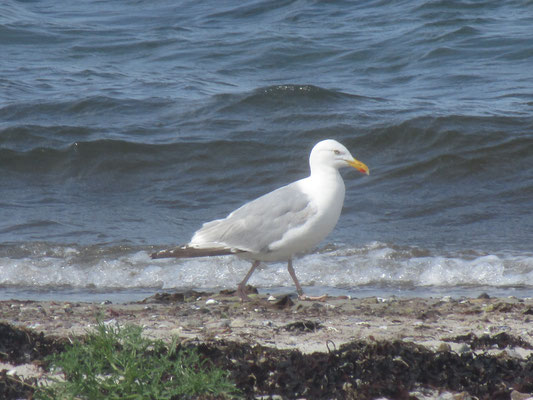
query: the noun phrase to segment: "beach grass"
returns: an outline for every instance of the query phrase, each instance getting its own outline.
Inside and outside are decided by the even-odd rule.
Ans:
[[[39,386],[33,398],[46,400],[57,399],[155,399],[199,398],[212,399],[239,398],[239,391],[229,378],[229,373],[210,364],[208,360],[202,359],[195,349],[182,347],[175,336],[170,343],[143,337],[141,327],[134,325],[121,326],[99,322],[96,328],[88,333],[83,341],[77,340],[63,352],[49,357],[51,371],[57,374],[51,383]]]

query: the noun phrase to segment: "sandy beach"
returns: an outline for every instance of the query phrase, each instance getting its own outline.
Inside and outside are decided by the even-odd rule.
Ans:
[[[162,293],[139,302],[125,304],[22,301],[0,301],[0,315],[4,330],[14,337],[17,330],[29,332],[44,343],[61,342],[61,338],[81,336],[98,322],[142,325],[147,336],[166,340],[178,335],[185,343],[210,349],[207,353],[230,351],[248,354],[248,363],[261,365],[272,374],[292,368],[286,364],[286,357],[304,360],[311,367],[310,360],[319,359],[332,364],[327,370],[333,370],[337,359],[348,356],[360,361],[366,356],[384,376],[383,385],[377,383],[371,388],[364,378],[366,371],[355,368],[349,375],[344,371],[345,380],[321,391],[312,385],[306,391],[303,387],[264,382],[246,386],[244,379],[241,383],[247,398],[352,398],[497,398],[528,399],[533,388],[533,344],[533,299],[497,298],[482,295],[478,298],[331,298],[303,301],[287,296],[255,296],[251,302],[242,304],[232,293],[187,293]],[[3,387],[8,387],[9,377],[40,379],[47,374],[40,367],[39,359],[42,355],[36,349],[19,355],[24,345],[15,350],[16,341],[7,339],[5,335],[0,350]],[[444,371],[450,362],[449,376],[432,378],[424,375],[430,362],[440,362]],[[264,361],[261,357],[285,360],[281,367]],[[396,382],[392,377],[402,378],[403,371],[410,371],[408,380]],[[397,385],[395,389],[386,385],[386,376]],[[475,364],[482,359],[488,364],[482,368]],[[454,371],[463,376],[460,380],[454,379]],[[240,366],[235,371],[236,376],[244,372]],[[418,355],[427,361],[420,361],[413,354]],[[260,358],[251,359],[251,353]],[[52,352],[53,346],[45,347]]]

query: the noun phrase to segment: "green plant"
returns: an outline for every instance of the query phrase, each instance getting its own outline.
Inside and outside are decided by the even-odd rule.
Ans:
[[[77,341],[65,351],[49,358],[51,370],[62,374],[64,379],[54,379],[51,385],[41,385],[35,393],[36,399],[85,399],[90,400],[119,399],[151,399],[212,398],[234,398],[239,394],[234,384],[229,381],[229,373],[212,366],[209,361],[201,358],[195,349],[180,346],[177,338],[173,338],[171,343],[167,344],[160,340],[152,340],[142,336],[142,328],[134,325],[122,326],[99,323],[94,331],[89,333],[84,341]]]

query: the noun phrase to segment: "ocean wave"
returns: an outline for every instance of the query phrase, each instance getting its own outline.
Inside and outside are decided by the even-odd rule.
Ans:
[[[63,176],[98,175],[112,171],[115,176],[154,172],[154,167],[160,173],[171,176],[173,172],[185,171],[199,179],[210,169],[203,161],[217,161],[228,175],[232,169],[244,175],[247,168],[265,167],[276,162],[290,167],[290,156],[282,142],[286,141],[301,148],[301,159],[293,163],[293,168],[307,159],[307,149],[312,147],[313,142],[305,131],[300,135],[287,138],[281,135],[269,134],[251,139],[244,135],[239,141],[235,135],[224,140],[212,138],[190,140],[179,136],[170,141],[155,143],[141,135],[131,135],[126,139],[98,138],[102,135],[90,127],[21,125],[0,130],[0,167],[7,171],[35,174],[58,173]],[[420,117],[373,129],[355,137],[348,126],[338,131],[346,138],[334,136],[371,162],[375,183],[409,178],[414,182],[425,179],[447,182],[489,173],[494,178],[504,177],[527,167],[533,148],[533,135],[525,133],[533,121],[523,118],[446,116],[448,117]],[[289,89],[289,95],[308,96],[307,91],[317,91],[318,96],[338,96],[338,93],[307,87],[304,94],[298,93],[302,88]],[[262,90],[250,97],[259,98],[272,95],[268,90]],[[288,89],[272,88],[278,97]],[[306,161],[303,168],[293,170],[306,174]],[[247,98],[239,100],[253,103],[254,99]]]
[[[29,125],[36,124],[47,126],[53,125],[53,121],[71,119],[75,119],[92,123],[86,128],[95,127],[94,119],[97,115],[99,119],[105,118],[107,124],[112,123],[118,118],[123,124],[125,116],[138,114],[140,109],[147,113],[168,105],[169,101],[164,99],[152,98],[137,99],[133,98],[125,98],[97,95],[79,98],[77,97],[59,100],[51,99],[28,102],[9,103],[0,108],[0,116],[5,123],[11,121],[24,122]],[[46,125],[42,124],[47,121]]]
[[[96,130],[83,126],[72,126],[56,125],[52,126],[32,125],[17,125],[10,126],[0,131],[0,151],[4,151],[9,150],[15,153],[25,153],[37,149],[41,149],[56,150],[63,149],[80,140],[89,140],[96,135]]]
[[[173,289],[234,287],[242,278],[249,268],[249,263],[233,257],[217,257],[202,259],[164,260],[152,261],[149,256],[150,250],[130,246],[108,247],[46,244],[42,242],[22,245],[4,245],[0,250],[0,257],[3,267],[0,273],[0,287],[71,288],[117,289],[150,288]],[[450,288],[455,287],[506,287],[533,288],[533,253],[493,254],[477,251],[466,251],[444,254],[440,254],[425,249],[374,242],[358,248],[344,247],[308,255],[295,261],[295,268],[302,285],[348,289],[363,288],[367,286],[411,289],[417,287]],[[275,263],[260,268],[252,277],[251,284],[264,288],[291,287],[292,283],[283,263]]]
[[[382,171],[378,179],[384,180],[418,175],[427,179],[451,182],[460,177],[466,178],[480,174],[490,174],[493,178],[507,176],[526,166],[528,156],[533,150],[533,135],[526,132],[533,124],[532,118],[458,116],[453,115],[442,117],[420,117],[405,121],[398,124],[375,129],[364,135],[367,151],[378,156],[373,160]]]
[[[381,99],[372,98],[324,88],[307,84],[302,85],[294,84],[285,84],[283,85],[276,85],[258,88],[250,92],[235,94],[220,94],[215,96],[215,99],[220,105],[218,109],[220,113],[231,113],[242,112],[251,108],[260,108],[274,112],[289,108],[288,112],[291,112],[291,107],[299,107],[303,108],[320,106],[325,107],[323,111],[330,109],[332,105],[344,101],[356,102],[359,101],[377,101]]]

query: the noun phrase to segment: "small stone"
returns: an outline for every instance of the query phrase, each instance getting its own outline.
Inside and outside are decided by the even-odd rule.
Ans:
[[[462,392],[453,395],[453,400],[472,400],[472,399],[471,395],[467,392]]]
[[[230,324],[230,327],[233,328],[241,328],[245,326],[246,325],[246,321],[245,320],[240,318],[235,318],[237,319],[232,320]]]
[[[208,305],[214,305],[218,304],[218,301],[214,299],[208,299],[205,304]]]
[[[518,392],[517,390],[513,390],[511,393],[511,400],[529,400],[533,398],[530,394]]]
[[[466,344],[461,344],[463,345],[459,347],[457,351],[459,354],[463,354],[471,352],[471,347]]]
[[[438,346],[437,351],[438,352],[450,352],[451,350],[451,346],[447,343],[443,342]]]

